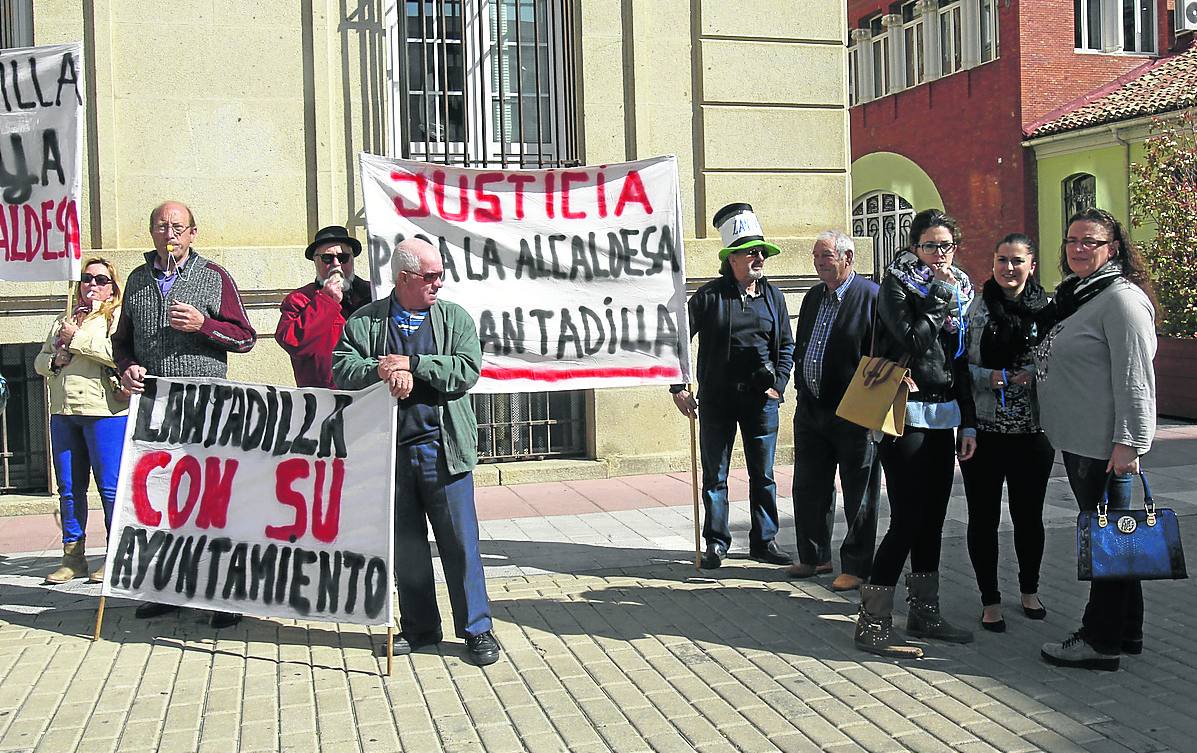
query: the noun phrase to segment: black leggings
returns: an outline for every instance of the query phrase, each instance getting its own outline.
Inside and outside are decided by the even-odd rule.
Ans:
[[[890,525],[875,554],[870,584],[895,587],[909,555],[913,572],[933,572],[939,569],[942,531],[952,486],[955,460],[955,442],[953,429],[929,429],[906,426],[902,437],[886,437],[878,448],[884,470],[890,507]]]
[[[982,431],[978,434],[976,452],[971,459],[961,464],[968,505],[967,544],[983,605],[1001,604],[1001,596],[998,586],[998,531],[1001,515],[1003,483],[1008,489],[1010,518],[1013,525],[1015,551],[1019,567],[1020,592],[1027,594],[1037,593],[1044,546],[1043,506],[1046,489],[1056,452],[1043,433],[1015,434]]]

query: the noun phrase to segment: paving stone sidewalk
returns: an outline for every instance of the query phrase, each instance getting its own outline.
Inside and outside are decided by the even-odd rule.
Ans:
[[[1088,588],[1076,581],[1072,505],[1063,479],[1056,478],[1049,494],[1047,546],[1041,592],[1049,617],[1038,623],[1009,608],[1007,634],[980,632],[972,646],[925,644],[927,658],[906,664],[870,658],[852,649],[851,638],[857,599],[827,590],[829,579],[789,582],[779,569],[735,556],[714,574],[694,572],[689,508],[659,505],[582,514],[485,521],[483,545],[503,660],[482,670],[463,661],[464,645],[455,639],[396,660],[392,677],[381,677],[382,630],[248,618],[234,629],[212,632],[202,614],[190,612],[149,621],[133,619],[133,603],[112,600],[106,613],[103,640],[91,643],[98,587],[79,582],[54,590],[40,584],[52,560],[48,552],[0,556],[0,751],[386,751],[591,752],[756,751],[887,751],[1185,753],[1197,750],[1197,652],[1192,651],[1197,604],[1190,581],[1147,583],[1146,651],[1112,673],[1055,669],[1038,660],[1039,644],[1061,639],[1076,626]],[[1158,503],[1177,508],[1189,553],[1197,552],[1197,458],[1187,438],[1161,454],[1151,476]],[[980,610],[963,538],[962,500],[954,498],[943,549],[943,605],[949,618],[974,627]],[[1008,530],[1002,535],[1004,593],[1018,594]],[[732,523],[741,542],[748,528],[746,505],[737,504]],[[793,542],[787,516],[780,541]]]

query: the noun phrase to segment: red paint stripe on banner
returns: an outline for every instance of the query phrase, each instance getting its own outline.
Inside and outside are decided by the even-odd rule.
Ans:
[[[680,378],[681,374],[680,369],[671,367],[656,366],[636,368],[598,368],[555,370],[517,369],[492,367],[483,367],[481,377],[497,380],[511,380],[522,379],[547,382],[556,382],[571,379],[600,378]]]

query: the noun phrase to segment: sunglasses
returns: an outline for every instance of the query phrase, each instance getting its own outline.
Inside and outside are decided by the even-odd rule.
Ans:
[[[85,272],[80,275],[80,281],[84,283],[93,283],[97,285],[107,285],[113,282],[112,278],[103,274],[98,274],[94,275]]]
[[[746,250],[734,251],[733,255],[749,258],[754,257],[759,257],[763,259],[767,258],[767,253],[765,249],[760,247],[755,247]]]
[[[330,265],[333,263],[334,259],[343,265],[348,263],[352,259],[352,254],[347,252],[342,252],[340,253],[326,253],[318,254],[318,256],[325,265]]]
[[[444,277],[444,271],[422,273],[406,271],[405,269],[405,274],[422,278],[423,282],[427,284],[432,284]]]

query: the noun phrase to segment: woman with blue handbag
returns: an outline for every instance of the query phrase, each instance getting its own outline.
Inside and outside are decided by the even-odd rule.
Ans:
[[[1042,424],[1052,444],[1060,450],[1072,490],[1082,511],[1095,511],[1108,492],[1110,508],[1128,508],[1133,474],[1139,472],[1139,457],[1149,451],[1155,432],[1155,383],[1152,363],[1156,349],[1154,297],[1148,272],[1120,222],[1106,211],[1090,208],[1071,217],[1061,251],[1061,271],[1065,275],[1043,320],[1052,326],[1035,354]],[[1041,657],[1057,666],[1117,670],[1121,653],[1137,654],[1142,651],[1143,598],[1140,580],[1108,581],[1093,581],[1081,628],[1061,643],[1044,644]]]

